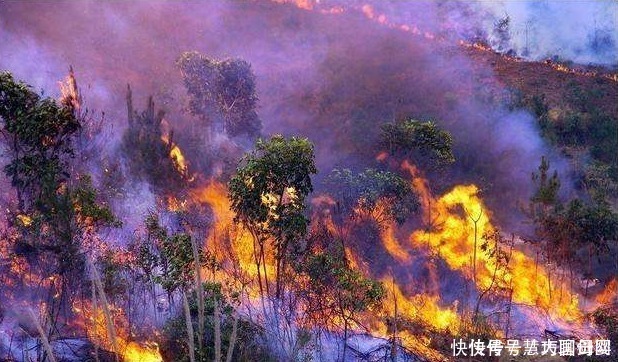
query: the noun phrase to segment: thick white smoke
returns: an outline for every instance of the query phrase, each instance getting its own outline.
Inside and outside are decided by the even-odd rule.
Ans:
[[[513,1],[501,0],[499,1],[478,1],[476,5],[481,15],[481,22],[491,45],[504,51],[513,50],[517,55],[536,60],[557,56],[560,60],[566,60],[581,64],[589,64],[614,66],[618,64],[618,1],[565,1],[531,0]],[[507,39],[501,38],[496,28],[499,21],[509,17]]]

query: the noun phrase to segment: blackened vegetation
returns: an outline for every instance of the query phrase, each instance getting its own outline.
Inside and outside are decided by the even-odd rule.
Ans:
[[[144,178],[158,191],[170,190],[174,185],[183,185],[183,175],[177,171],[173,159],[169,156],[174,143],[172,131],[163,139],[161,125],[165,114],[163,110],[155,111],[155,105],[152,97],[148,97],[147,109],[142,112],[134,111],[131,89],[128,85],[127,94],[128,126],[122,138],[121,150],[127,157],[129,161],[129,168],[134,179],[140,179]]]

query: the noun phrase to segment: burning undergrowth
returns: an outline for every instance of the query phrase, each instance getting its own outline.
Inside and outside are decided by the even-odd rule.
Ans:
[[[412,13],[400,20],[378,6],[228,3],[181,6],[177,4],[90,4],[84,7],[64,2],[44,19],[25,17],[32,8],[1,4],[11,13],[34,24],[30,30],[8,18],[0,31],[9,35],[29,33],[29,47],[16,47],[26,53],[40,48],[46,65],[69,61],[84,73],[86,101],[81,98],[72,72],[57,108],[24,92],[34,108],[46,104],[64,122],[52,136],[40,135],[41,143],[12,149],[2,161],[20,161],[30,146],[54,172],[51,181],[13,167],[12,184],[18,192],[3,197],[8,219],[0,243],[3,295],[0,311],[0,357],[15,360],[63,358],[138,361],[181,360],[287,360],[304,357],[326,360],[388,357],[447,361],[452,338],[504,338],[547,335],[598,338],[611,320],[604,311],[587,320],[589,310],[615,301],[615,280],[602,289],[580,285],[575,259],[550,249],[533,224],[540,212],[564,214],[547,199],[572,197],[577,192],[568,181],[553,189],[548,169],[536,168],[543,154],[567,181],[571,171],[566,161],[539,136],[534,117],[524,111],[509,109],[509,93],[493,79],[490,68],[474,64],[464,55],[470,44],[451,40],[428,18],[421,21]],[[19,52],[0,65],[14,67],[15,74],[36,73],[30,63],[18,64]],[[84,28],[67,39],[61,36],[69,23]],[[311,139],[277,136],[254,142],[268,133],[298,134]],[[23,117],[11,109],[0,116],[5,123]],[[85,111],[85,103],[108,112],[104,117]],[[147,45],[151,36],[159,36],[163,45],[157,50]],[[83,50],[84,42],[94,40],[100,46]],[[591,246],[587,277],[593,280]],[[33,81],[46,86],[53,74]],[[132,22],[131,16],[142,17],[144,28]],[[13,93],[0,93],[7,105]],[[83,10],[79,17],[69,19],[77,8]],[[419,4],[419,9],[432,10],[430,4]],[[13,84],[4,74],[4,87]],[[143,103],[139,97],[155,94]]]

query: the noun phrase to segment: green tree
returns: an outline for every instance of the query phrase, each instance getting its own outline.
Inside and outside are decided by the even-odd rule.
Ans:
[[[451,134],[441,129],[433,122],[422,122],[411,119],[405,119],[397,122],[384,124],[381,128],[380,145],[382,148],[387,150],[393,155],[406,158],[410,158],[414,163],[424,169],[435,168],[440,168],[454,163],[455,159],[452,150],[453,140]]]
[[[537,188],[531,199],[530,215],[536,227],[535,231],[537,236],[545,246],[545,254],[548,261],[554,261],[560,265],[567,266],[572,270],[576,263],[587,267],[587,276],[592,277],[591,257],[609,250],[611,242],[618,239],[618,216],[611,210],[610,205],[601,198],[596,198],[589,202],[585,202],[577,198],[573,199],[566,203],[561,202],[558,197],[560,182],[556,171],[550,176],[550,164],[543,156],[538,173],[534,173],[532,179]],[[581,260],[581,255],[588,255],[588,260]]]
[[[58,105],[52,98],[43,98],[23,82],[16,82],[9,72],[0,72],[0,119],[2,123],[2,131],[9,153],[9,161],[4,170],[17,192],[17,212],[9,218],[20,235],[14,248],[16,253],[27,255],[32,267],[37,267],[43,278],[55,276],[47,289],[46,305],[51,323],[55,324],[62,308],[69,314],[70,298],[81,285],[85,266],[85,240],[92,239],[101,228],[120,225],[108,206],[100,200],[89,176],[83,175],[78,177],[70,173],[70,164],[74,154],[73,142],[80,125],[74,104],[68,101]]]
[[[531,199],[533,206],[541,207],[541,211],[546,211],[549,207],[554,207],[559,203],[558,194],[560,187],[560,180],[557,171],[554,170],[553,174],[549,175],[550,163],[543,155],[537,172],[532,173],[532,181],[537,187],[535,192]]]
[[[348,215],[357,207],[375,216],[376,220],[384,222],[389,221],[394,221],[401,224],[413,213],[418,210],[419,200],[410,182],[395,173],[377,170],[369,168],[358,174],[354,174],[348,169],[334,169],[325,181],[330,193],[334,196],[338,203],[339,210],[343,215]],[[381,201],[383,207],[378,207]]]
[[[252,71],[250,64],[241,59],[230,59],[218,60],[206,57],[197,52],[184,52],[178,60],[177,64],[181,71],[185,86],[190,96],[189,108],[193,114],[202,118],[208,126],[218,130],[222,128],[230,136],[246,135],[252,138],[258,136],[261,130],[261,122],[256,113],[257,100],[255,76]]]
[[[606,204],[618,206],[618,182],[610,177],[610,166],[599,161],[593,161],[586,167],[582,182],[583,187],[594,202],[598,204]]]
[[[43,208],[46,200],[52,199],[60,185],[68,180],[67,167],[67,157],[73,154],[71,141],[80,126],[70,107],[58,105],[52,98],[44,98],[36,93],[25,83],[15,81],[9,72],[0,72],[0,118],[3,122],[2,133],[11,154],[9,163],[5,166],[4,171],[11,180],[12,186],[16,188],[20,212]]]
[[[229,182],[229,196],[232,210],[236,213],[235,220],[243,224],[250,232],[254,240],[254,249],[260,287],[263,293],[263,287],[260,275],[260,265],[264,268],[264,278],[266,279],[265,258],[265,243],[271,241],[276,265],[275,295],[280,298],[282,291],[283,277],[291,255],[299,250],[301,241],[306,233],[309,220],[304,215],[306,197],[313,190],[311,175],[317,172],[314,161],[314,152],[313,145],[307,139],[294,137],[288,139],[276,134],[269,141],[258,140],[255,150],[245,155],[242,159],[236,173]],[[265,280],[265,287],[268,294],[268,281]]]
[[[360,313],[365,312],[380,305],[385,295],[383,284],[364,276],[358,271],[351,268],[347,260],[342,244],[335,241],[328,244],[328,248],[322,251],[314,251],[308,254],[304,262],[299,265],[300,271],[307,277],[305,288],[301,293],[305,301],[305,312],[313,322],[318,324],[318,327],[331,326],[343,329],[343,361],[345,358],[349,328],[360,325],[357,318]]]

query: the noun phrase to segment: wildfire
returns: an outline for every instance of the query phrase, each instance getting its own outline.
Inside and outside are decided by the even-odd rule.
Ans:
[[[321,0],[271,0],[276,3],[285,4],[290,3],[296,6],[297,8],[305,10],[310,11],[316,10],[316,5],[320,5],[319,2]],[[343,12],[345,10],[340,6],[334,6],[327,8],[321,7],[317,9],[320,13],[329,14],[338,14]]]
[[[610,303],[615,300],[618,300],[618,278],[614,278],[609,282],[601,293],[597,295],[595,299],[598,303],[602,304],[606,304]]]
[[[408,349],[416,352],[432,361],[449,361],[445,357],[430,347],[431,338],[423,335],[419,336],[406,329],[399,330],[401,321],[403,320],[415,322],[434,331],[442,332],[447,331],[455,335],[461,328],[461,322],[457,312],[457,305],[456,301],[451,307],[445,308],[440,306],[440,299],[439,295],[418,294],[408,298],[393,280],[385,278],[381,281],[390,291],[383,304],[383,312],[392,319],[397,328],[389,327],[383,321],[375,322],[373,328],[373,333],[386,337],[390,336],[398,339],[400,343]]]
[[[253,240],[250,234],[239,225],[234,223],[234,214],[230,207],[225,185],[216,181],[211,181],[205,186],[197,189],[193,191],[192,196],[193,200],[208,204],[212,209],[214,215],[215,223],[208,237],[207,242],[208,247],[215,250],[219,257],[223,258],[232,256],[239,264],[242,270],[250,276],[257,276],[257,271],[254,259],[254,249]],[[267,259],[266,269],[269,277],[274,277],[274,268],[270,260]]]
[[[172,141],[170,139],[167,135],[162,135],[161,140],[170,148],[169,155],[174,164],[174,166],[178,172],[180,174],[184,177],[188,178],[189,182],[194,180],[194,176],[189,177],[188,172],[188,164],[179,146]]]
[[[27,215],[22,214],[18,214],[16,217],[23,226],[28,227],[32,224],[32,218]]]
[[[106,317],[102,308],[94,308],[89,303],[80,308],[73,307],[74,311],[81,313],[85,317],[84,328],[87,332],[89,339],[99,346],[108,350],[113,351],[117,348],[117,353],[120,354],[124,362],[163,362],[157,343],[150,342],[143,344],[139,344],[129,339],[129,333],[126,327],[126,320],[121,310],[117,309],[112,309],[112,318],[114,326],[114,333],[110,333],[107,326]],[[110,334],[116,338],[110,337]]]
[[[481,249],[482,237],[495,229],[490,222],[491,213],[486,209],[478,195],[478,188],[473,185],[459,185],[438,199],[434,199],[426,188],[420,190],[422,201],[430,227],[428,231],[419,230],[411,234],[410,242],[417,247],[427,246],[443,258],[450,268],[462,272],[465,277],[474,281],[480,290],[488,289],[493,283],[496,266],[496,261]],[[582,316],[577,295],[571,292],[568,286],[551,280],[550,274],[543,265],[539,265],[531,258],[519,250],[512,250],[505,281],[512,289],[512,302],[544,308],[552,316],[572,321],[578,319]],[[402,167],[410,172],[414,179],[420,179],[416,170],[405,161]],[[423,180],[414,180],[415,187],[426,184]],[[561,290],[563,293],[551,293],[555,290]],[[476,254],[476,260],[472,259]]]
[[[69,74],[64,81],[59,82],[61,93],[61,103],[71,107],[72,109],[76,111],[80,110],[82,101],[81,96],[78,89],[77,84],[72,67],[69,70]]]
[[[402,246],[395,236],[395,227],[394,223],[389,223],[385,229],[381,233],[381,239],[385,248],[387,252],[397,260],[404,263],[409,262],[411,258],[409,253]]]
[[[365,16],[368,20],[373,21],[392,29],[397,29],[404,32],[423,37],[428,40],[443,43],[450,41],[443,36],[419,29],[417,25],[411,24],[399,24],[392,21],[384,14],[376,12],[373,6],[365,4],[358,7],[351,7]],[[565,73],[595,78],[603,78],[614,82],[618,82],[618,73],[608,73],[589,70],[582,68],[570,68],[563,64],[547,60],[543,63],[557,71]],[[278,3],[292,3],[300,9],[311,11],[317,11],[328,14],[339,14],[344,12],[343,8],[339,6],[328,8],[321,7],[319,1],[311,0],[272,0]],[[466,48],[473,48],[480,51],[497,53],[494,49],[487,45],[476,41],[471,42],[466,40],[460,39],[457,44]],[[525,59],[516,56],[512,56],[505,54],[500,54],[500,56],[514,62],[520,62]]]
[[[151,345],[141,346],[134,342],[130,342],[126,347],[123,357],[126,362],[162,362],[163,360],[159,352],[158,347],[155,343],[155,345],[149,344]]]
[[[409,298],[404,295],[397,284],[392,283],[387,280],[382,280],[384,285],[391,285],[391,291],[393,300],[389,303],[385,303],[385,308],[390,315],[397,315],[429,325],[436,330],[444,331],[448,330],[456,334],[460,327],[460,321],[455,304],[449,308],[444,308],[440,306],[440,295],[418,294]],[[395,312],[395,304],[398,308]]]

